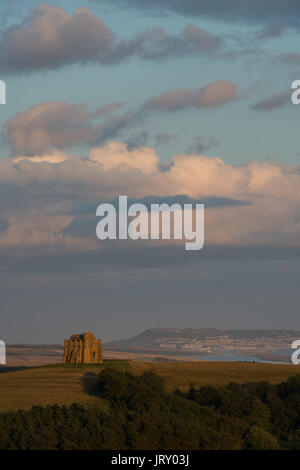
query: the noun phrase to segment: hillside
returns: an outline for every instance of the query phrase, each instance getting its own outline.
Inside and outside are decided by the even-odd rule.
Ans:
[[[284,360],[284,362],[289,362],[290,355],[289,350],[293,341],[300,338],[300,331],[292,330],[232,330],[203,328],[197,329],[151,328],[132,338],[106,343],[104,348],[112,350],[161,353],[160,352],[176,353],[201,354],[205,355],[214,354],[218,354],[229,351],[238,354],[243,354],[255,357],[259,357],[268,358],[272,360]]]
[[[54,404],[69,405],[75,402],[82,404],[87,407],[95,406],[106,407],[107,403],[93,395],[93,384],[98,373],[105,367],[111,367],[123,370],[128,370],[138,375],[147,370],[152,370],[166,379],[167,390],[171,391],[176,388],[186,391],[192,383],[196,386],[207,385],[222,386],[234,381],[241,383],[249,381],[260,381],[265,380],[273,384],[284,381],[287,377],[297,374],[299,370],[298,366],[273,364],[204,362],[175,362],[156,364],[128,361],[105,361],[103,365],[87,366],[72,366],[61,364],[31,368],[15,371],[0,373],[0,413],[9,410],[28,409],[35,405],[44,406]]]

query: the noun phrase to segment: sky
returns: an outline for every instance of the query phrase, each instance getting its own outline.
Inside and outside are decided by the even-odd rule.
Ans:
[[[5,81],[7,89],[6,105],[0,105],[0,338],[10,343],[60,343],[73,332],[92,331],[105,342],[132,336],[152,327],[256,329],[299,328],[300,220],[300,182],[299,107],[291,103],[291,83],[300,78],[299,21],[300,6],[298,0],[251,0],[68,0],[39,3],[35,0],[22,0],[22,10],[16,0],[2,0],[0,8],[0,80]],[[101,202],[116,199],[121,194],[136,200],[153,197],[160,201],[185,198],[205,204],[205,247],[200,252],[186,252],[182,243],[145,241],[99,241],[96,236],[96,208]]]

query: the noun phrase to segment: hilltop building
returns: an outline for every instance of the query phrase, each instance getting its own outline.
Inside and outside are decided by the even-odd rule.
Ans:
[[[64,363],[73,364],[83,364],[102,363],[102,347],[100,339],[96,339],[93,333],[89,332],[86,332],[82,334],[75,334],[71,335],[69,340],[64,340]]]

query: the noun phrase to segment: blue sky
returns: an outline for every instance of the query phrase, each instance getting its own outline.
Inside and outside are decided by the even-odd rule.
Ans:
[[[299,299],[300,182],[299,107],[292,105],[290,99],[292,81],[300,78],[299,25],[296,19],[300,9],[297,1],[244,2],[241,9],[238,0],[188,0],[184,3],[168,0],[141,2],[134,0],[78,0],[40,3],[34,0],[22,0],[22,10],[16,0],[1,2],[0,77],[7,85],[7,105],[0,105],[1,146],[0,159],[0,232],[2,337],[9,342],[57,342],[77,331],[92,330],[106,341],[133,335],[153,326],[243,328],[300,328],[298,311]],[[81,209],[116,197],[121,193],[137,199],[153,195],[160,198],[186,195],[198,201],[216,198],[217,203],[206,211],[206,248],[192,257],[177,246],[119,245],[113,248],[98,243],[93,228],[96,224],[95,214]],[[79,227],[86,236],[79,236],[73,226]]]
[[[220,155],[226,162],[236,164],[255,158],[262,160],[273,157],[289,163],[299,163],[297,109],[291,105],[276,109],[271,112],[256,112],[250,109],[251,104],[268,96],[290,90],[292,80],[297,78],[298,68],[271,63],[274,56],[283,52],[297,53],[298,32],[289,31],[281,37],[270,40],[253,40],[254,34],[264,25],[215,21],[205,18],[193,18],[172,14],[165,17],[153,16],[129,9],[120,9],[102,2],[50,2],[49,5],[63,6],[70,15],[79,7],[87,6],[93,14],[102,18],[110,28],[124,38],[132,37],[137,32],[157,26],[175,34],[191,23],[228,39],[234,35],[243,38],[248,47],[254,50],[252,54],[243,54],[236,60],[196,57],[171,58],[155,63],[132,58],[119,65],[109,66],[87,65],[68,65],[57,70],[11,75],[6,78],[8,89],[8,105],[1,109],[0,124],[3,124],[17,113],[37,103],[50,100],[67,101],[71,103],[88,103],[92,106],[99,106],[110,101],[124,101],[129,109],[136,109],[149,97],[170,89],[187,88],[198,88],[216,80],[227,80],[238,84],[241,100],[219,109],[175,113],[166,120],[164,116],[154,116],[132,130],[132,134],[157,131],[177,134],[178,138],[169,148],[157,148],[162,160],[168,160],[173,153],[185,151],[197,135],[205,139],[215,137],[220,145],[209,149],[209,155]],[[8,8],[9,14],[6,20],[6,26],[22,21],[30,10],[38,4],[34,1],[24,1],[25,8],[20,11],[14,8],[14,2]],[[121,134],[118,139],[127,137]],[[231,46],[237,47],[232,40]],[[84,154],[86,148],[79,151]],[[260,61],[256,62],[259,54]]]

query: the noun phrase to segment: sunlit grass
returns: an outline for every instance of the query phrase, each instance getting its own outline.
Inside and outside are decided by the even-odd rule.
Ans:
[[[87,374],[95,380],[95,376],[105,367],[112,367],[122,371],[129,370],[138,375],[146,370],[151,370],[165,377],[168,391],[179,388],[185,392],[192,384],[197,387],[204,385],[221,386],[233,381],[242,382],[260,381],[264,380],[274,384],[284,381],[290,376],[299,373],[299,367],[292,365],[228,362],[174,362],[156,364],[131,361],[107,360],[101,365],[74,365],[56,364],[32,368],[0,374],[0,412],[19,409],[28,409],[35,405],[44,406],[54,404],[69,405],[75,402],[88,407],[99,406],[106,410],[109,403],[86,392],[84,385],[84,378]]]
[[[99,374],[104,367],[113,367],[120,370],[125,370],[129,368],[128,361],[104,361],[103,365],[74,365],[56,364],[45,366],[30,368],[20,371],[4,373],[0,374],[0,412],[6,411],[11,409],[15,410],[21,408],[28,409],[35,405],[45,406],[49,404],[69,405],[75,402],[87,406],[97,405],[98,406],[107,407],[107,403],[94,396],[89,395],[84,389],[83,380],[84,375],[88,373]]]
[[[168,390],[172,390],[178,388],[184,391],[188,390],[191,384],[197,387],[211,385],[211,386],[220,387],[234,381],[239,383],[248,382],[268,381],[272,384],[280,383],[285,380],[290,376],[300,373],[300,367],[293,365],[269,364],[257,363],[235,362],[212,362],[201,361],[197,362],[173,362],[157,364],[153,364],[136,362],[132,362],[132,368],[137,375],[145,370],[150,369],[159,374],[165,377]]]

